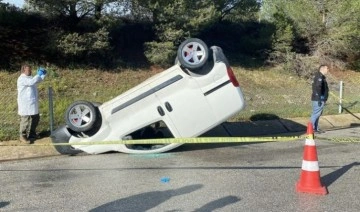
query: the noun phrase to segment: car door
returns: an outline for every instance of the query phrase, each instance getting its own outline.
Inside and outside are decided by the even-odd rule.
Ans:
[[[175,126],[180,137],[192,137],[197,136],[205,132],[214,126],[214,114],[210,106],[200,88],[196,80],[192,77],[184,73],[178,66],[174,66],[167,74],[152,83],[150,86],[156,90],[155,95],[158,99],[160,107],[164,109],[164,114],[163,114],[165,121],[168,117],[171,122],[167,121]]]

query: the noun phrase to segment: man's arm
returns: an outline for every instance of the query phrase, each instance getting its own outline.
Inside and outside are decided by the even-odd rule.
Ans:
[[[34,85],[42,81],[43,80],[39,75],[35,75],[33,78],[25,77],[20,77],[18,80],[18,85],[21,86],[27,86],[29,87]]]

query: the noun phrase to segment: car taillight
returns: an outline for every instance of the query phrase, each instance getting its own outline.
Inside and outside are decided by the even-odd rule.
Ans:
[[[239,83],[236,78],[232,69],[229,65],[227,68],[227,73],[230,79],[230,80],[235,87],[239,87]]]

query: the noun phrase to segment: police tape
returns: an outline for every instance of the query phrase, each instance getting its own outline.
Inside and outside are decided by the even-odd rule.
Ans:
[[[329,138],[321,137],[316,137],[319,139],[335,142],[342,143],[360,143],[360,138],[348,137],[349,138],[344,137],[340,137],[342,138],[338,137]]]
[[[346,100],[347,99],[341,98],[335,94],[333,92],[329,91],[329,94],[336,98],[338,100],[339,100],[346,102],[350,102]]]
[[[110,145],[125,144],[129,145],[138,144],[187,144],[214,143],[249,143],[272,142],[277,142],[281,141],[284,142],[297,140],[303,138],[307,137],[303,135],[298,136],[283,136],[261,137],[205,137],[183,138],[172,138],[150,139],[140,139],[128,140],[106,141],[87,141],[79,142],[45,143],[38,143],[30,144],[20,143],[0,144],[0,148],[2,146],[67,146],[72,145],[70,146],[99,145]]]

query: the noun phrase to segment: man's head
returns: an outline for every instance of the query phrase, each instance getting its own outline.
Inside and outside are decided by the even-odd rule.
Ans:
[[[21,68],[21,73],[24,73],[25,75],[30,76],[32,72],[31,71],[31,67],[28,65],[23,65]]]
[[[328,66],[326,65],[322,65],[319,67],[319,71],[324,75],[326,75],[328,72]]]

